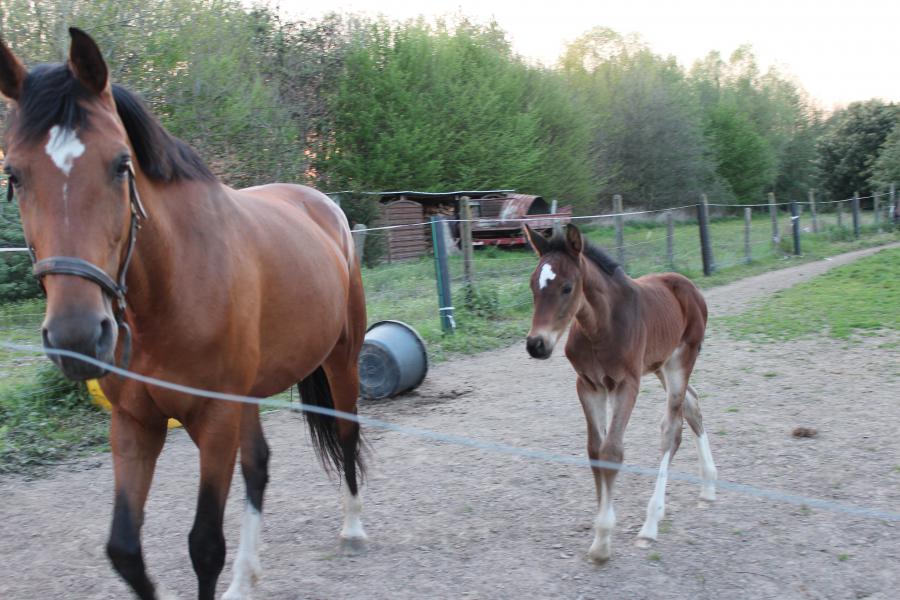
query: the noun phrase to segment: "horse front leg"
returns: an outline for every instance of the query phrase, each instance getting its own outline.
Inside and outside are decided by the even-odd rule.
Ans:
[[[186,427],[197,445],[200,453],[200,482],[194,523],[189,535],[189,552],[198,581],[198,600],[213,600],[218,579],[225,562],[226,546],[223,530],[224,509],[234,469],[239,439],[240,406],[222,402],[207,401],[206,407],[198,413]]]
[[[164,444],[166,433],[166,419],[161,415],[147,415],[146,419],[139,419],[114,404],[111,413],[110,438],[115,480],[115,495],[112,525],[106,549],[114,569],[127,583],[141,600],[153,600],[157,597],[155,587],[147,574],[143,558],[140,538],[144,515],[144,507],[150,487],[157,459]]]
[[[624,458],[624,433],[636,400],[639,384],[637,379],[629,377],[618,382],[612,382],[607,389],[608,402],[607,431],[595,459],[609,463],[621,464]],[[611,540],[616,521],[613,500],[614,483],[618,472],[618,468],[594,467],[598,499],[599,511],[594,523],[595,538],[589,552],[590,558],[597,562],[605,562],[611,557]]]

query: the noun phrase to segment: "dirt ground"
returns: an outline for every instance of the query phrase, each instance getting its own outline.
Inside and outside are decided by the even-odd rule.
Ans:
[[[698,507],[699,485],[670,480],[666,515],[657,544],[646,550],[633,545],[653,486],[651,477],[622,474],[615,493],[618,523],[611,562],[597,566],[586,558],[596,506],[590,470],[427,441],[393,432],[367,430],[374,453],[364,496],[364,520],[371,540],[366,551],[353,557],[340,552],[336,541],[341,519],[338,485],[321,471],[309,445],[305,426],[297,413],[266,413],[264,426],[273,451],[263,534],[263,577],[256,598],[663,598],[894,599],[900,588],[900,523],[828,512],[722,490],[714,506]],[[900,385],[897,350],[883,347],[899,336],[869,337],[847,343],[824,338],[763,345],[737,340],[718,330],[714,319],[693,380],[702,397],[703,414],[721,479],[887,511],[900,512]],[[584,427],[570,366],[558,352],[550,361],[535,361],[518,345],[436,365],[416,394],[361,406],[362,414],[399,424],[577,457],[584,454]],[[57,468],[50,477],[31,481],[18,477],[0,479],[0,599],[121,598],[130,596],[107,562],[104,547],[111,514],[112,476],[108,454]],[[144,527],[146,560],[153,578],[183,599],[195,597],[195,582],[187,547],[197,482],[196,451],[183,431],[174,429],[160,461]],[[767,274],[707,292],[714,317],[739,311],[755,298],[794,284],[873,249]],[[626,437],[626,462],[656,468],[663,394],[654,377],[646,379]],[[230,562],[237,543],[244,491],[237,476],[225,520],[230,555],[218,589],[221,595],[231,579]],[[688,429],[672,470],[695,474],[698,456]],[[795,426],[816,427],[818,437],[798,439],[790,436]]]

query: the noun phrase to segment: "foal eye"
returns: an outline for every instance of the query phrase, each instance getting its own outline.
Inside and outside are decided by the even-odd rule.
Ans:
[[[562,286],[562,290],[561,290],[563,294],[569,294],[572,292],[573,288],[572,284],[567,283]]]

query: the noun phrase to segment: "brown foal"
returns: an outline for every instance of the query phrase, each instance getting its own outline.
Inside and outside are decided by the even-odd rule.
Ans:
[[[622,463],[624,433],[636,400],[642,375],[653,373],[660,379],[667,393],[667,405],[662,425],[661,462],[655,487],[637,543],[644,547],[657,538],[658,524],[665,512],[665,490],[668,468],[680,444],[684,418],[696,435],[702,479],[701,500],[714,501],[716,471],[702,423],[698,394],[688,382],[703,340],[708,312],[702,295],[690,280],[676,273],[650,274],[633,280],[604,252],[584,240],[578,228],[570,224],[547,239],[525,227],[527,237],[541,259],[530,280],[534,299],[533,323],[525,345],[532,358],[547,359],[567,327],[571,324],[564,353],[577,373],[577,391],[587,423],[587,451],[591,460]],[[595,537],[588,556],[599,562],[608,560],[611,553],[611,536],[615,523],[612,497],[617,469],[592,467],[599,507],[595,523]]]
[[[113,566],[142,600],[158,597],[144,566],[140,537],[145,505],[158,456],[165,441],[169,416],[181,421],[200,451],[199,486],[195,520],[188,539],[200,599],[213,599],[226,552],[222,518],[239,447],[247,495],[240,542],[226,599],[248,598],[260,573],[258,552],[263,495],[268,479],[268,452],[257,407],[205,399],[111,375],[83,361],[54,354],[54,350],[74,351],[105,362],[129,363],[139,373],[185,385],[265,398],[299,383],[303,403],[354,413],[359,389],[357,358],[366,326],[365,295],[345,215],[325,195],[304,186],[276,184],[236,191],[221,184],[192,149],[166,132],[135,95],[111,83],[99,48],[87,34],[73,28],[68,64],[36,66],[30,73],[0,40],[0,91],[10,102],[4,167],[20,206],[23,227],[47,301],[43,332],[45,348],[66,376],[78,380],[98,377],[112,404],[110,437],[115,477],[115,506],[107,550]],[[307,418],[315,445],[325,461],[343,470],[345,519],[340,538],[353,545],[364,539],[358,490],[359,430],[357,423],[312,413]]]

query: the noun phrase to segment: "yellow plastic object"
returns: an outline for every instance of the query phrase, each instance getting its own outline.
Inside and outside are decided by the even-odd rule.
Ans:
[[[111,410],[111,405],[109,401],[105,396],[97,380],[88,380],[86,383],[88,391],[94,404],[108,411]],[[170,418],[168,421],[168,428],[173,428],[180,427],[181,423],[177,420]]]

